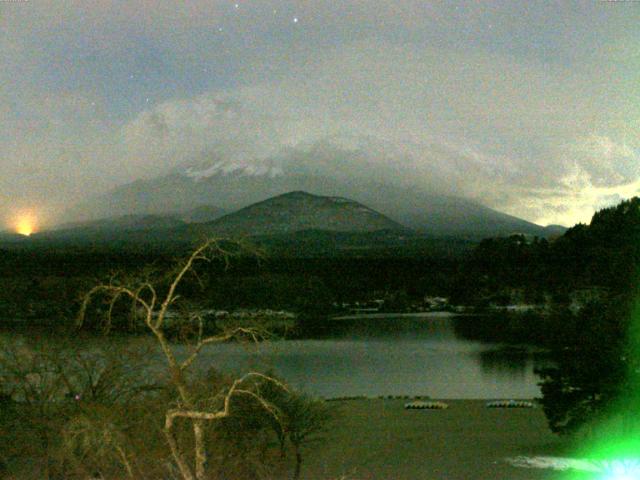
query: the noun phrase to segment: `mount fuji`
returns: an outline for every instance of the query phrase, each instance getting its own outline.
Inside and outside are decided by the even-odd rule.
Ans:
[[[346,147],[313,146],[303,151],[296,149],[285,150],[276,156],[260,160],[245,161],[241,159],[227,160],[214,152],[205,152],[195,161],[185,163],[165,174],[121,185],[103,194],[92,198],[68,212],[67,219],[84,220],[129,215],[162,215],[199,209],[232,212],[263,200],[290,192],[301,191],[323,196],[348,198],[365,205],[403,226],[425,235],[474,238],[521,233],[543,237],[553,234],[550,230],[528,221],[494,210],[474,201],[456,196],[433,192],[433,184],[443,183],[441,178],[433,178],[430,186],[400,179],[398,162],[376,162],[365,150]],[[215,219],[200,215],[197,221],[204,222]]]

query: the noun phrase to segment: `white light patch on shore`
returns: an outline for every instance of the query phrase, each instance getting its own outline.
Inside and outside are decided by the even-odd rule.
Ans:
[[[577,459],[557,457],[545,457],[547,456],[531,457],[520,456],[513,458],[507,458],[506,461],[515,467],[541,469],[549,469],[562,471],[571,470],[598,472],[602,469],[592,461],[581,459]]]
[[[542,456],[534,457],[520,456],[506,459],[507,463],[519,468],[547,469],[560,471],[575,470],[587,472],[602,473],[605,475],[602,479],[640,479],[640,460],[636,459],[594,460]]]

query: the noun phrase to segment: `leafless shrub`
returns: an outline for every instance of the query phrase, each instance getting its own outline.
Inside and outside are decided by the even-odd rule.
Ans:
[[[173,273],[165,293],[159,290],[148,277],[124,283],[113,279],[110,283],[99,285],[90,290],[83,301],[77,324],[82,327],[86,319],[87,309],[94,298],[100,295],[107,299],[108,308],[103,321],[103,328],[107,333],[111,328],[114,310],[120,300],[127,299],[132,303],[132,309],[155,338],[163,354],[171,382],[178,397],[173,405],[167,405],[165,411],[164,434],[173,458],[183,480],[204,480],[206,476],[207,461],[206,426],[210,422],[228,418],[231,414],[232,400],[238,397],[250,397],[261,408],[279,421],[281,415],[277,407],[263,398],[255,387],[255,379],[271,382],[286,391],[285,386],[276,379],[257,372],[251,372],[235,380],[227,387],[211,394],[209,398],[198,399],[189,381],[188,371],[204,347],[239,337],[249,338],[256,341],[266,337],[269,333],[258,326],[238,326],[215,335],[206,336],[203,317],[195,313],[181,317],[179,321],[183,339],[189,343],[189,351],[185,358],[179,358],[167,335],[167,328],[171,322],[171,309],[176,311],[176,303],[179,299],[178,288],[187,275],[194,275],[197,280],[196,264],[217,259],[226,263],[235,255],[249,253],[243,245],[224,243],[214,240],[209,240],[196,249]],[[177,425],[180,421],[190,424],[192,432],[192,444],[188,445],[178,433]]]
[[[132,402],[159,388],[157,384],[149,382],[144,373],[144,350],[138,345],[133,348],[104,349],[98,346],[78,347],[77,342],[67,339],[41,339],[25,338],[0,345],[0,391],[3,401],[0,429],[4,430],[0,443],[0,451],[6,459],[30,459],[33,475],[39,478],[49,478],[58,474],[70,475],[69,461],[76,458],[63,440],[70,425],[92,418],[95,425],[99,424],[97,412],[111,412],[111,418],[118,411],[126,410]],[[101,449],[94,448],[90,450],[94,458]],[[103,441],[108,432],[103,424]],[[111,430],[111,435],[116,439],[115,432]],[[143,368],[131,368],[132,364]]]
[[[85,468],[90,466],[89,470],[100,470],[106,465],[115,463],[124,469],[128,478],[135,478],[129,451],[128,438],[121,425],[122,417],[113,415],[114,411],[94,406],[73,417],[65,426],[62,433],[64,442],[64,450],[70,458],[76,460]]]

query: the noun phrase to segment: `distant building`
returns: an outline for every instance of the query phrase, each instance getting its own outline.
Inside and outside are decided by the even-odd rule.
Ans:
[[[424,301],[425,306],[431,310],[436,310],[444,308],[449,305],[449,299],[444,297],[425,296],[423,301]]]

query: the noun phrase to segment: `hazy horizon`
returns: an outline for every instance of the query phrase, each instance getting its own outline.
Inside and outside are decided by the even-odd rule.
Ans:
[[[454,3],[433,4],[416,0],[340,2],[260,1],[128,2],[124,4],[24,1],[0,2],[0,114],[3,172],[0,196],[4,224],[11,228],[29,211],[37,223],[64,222],[61,212],[95,194],[134,180],[152,178],[188,164],[206,164],[212,157],[255,168],[322,149],[347,149],[364,163],[344,163],[344,176],[375,175],[405,186],[419,185],[429,192],[465,197],[495,209],[543,225],[588,222],[595,209],[640,193],[640,52],[640,2]]]

